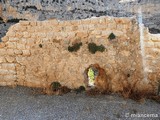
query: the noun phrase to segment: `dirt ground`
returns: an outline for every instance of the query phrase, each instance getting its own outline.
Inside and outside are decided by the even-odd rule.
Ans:
[[[55,95],[53,96],[38,94],[31,88],[21,87],[12,88],[8,87],[0,87],[0,120],[160,120],[160,104],[155,102],[156,101],[149,100],[145,100],[145,102],[141,103],[128,99],[126,100],[121,97],[117,95],[106,95],[88,96],[84,93],[77,94],[73,92],[60,96]]]

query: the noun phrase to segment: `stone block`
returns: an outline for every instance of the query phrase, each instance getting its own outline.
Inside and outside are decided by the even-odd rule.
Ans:
[[[31,37],[30,33],[28,32],[23,32],[23,36],[24,38],[28,38]]]
[[[72,31],[77,31],[78,30],[78,26],[72,26]]]
[[[81,38],[85,38],[90,35],[86,32],[77,32],[76,35],[76,37]]]
[[[18,50],[22,50],[26,49],[25,45],[23,44],[17,43],[17,48]]]
[[[17,42],[19,39],[15,37],[9,37],[9,42]]]
[[[22,50],[14,50],[14,54],[17,55],[22,55],[23,54]]]
[[[31,33],[35,32],[35,27],[27,26],[26,31]]]
[[[155,47],[160,49],[160,42],[157,42],[155,43],[154,44]]]
[[[20,31],[18,32],[25,32],[27,30],[27,26],[22,26],[21,27],[20,26],[18,30]]]
[[[90,34],[93,35],[101,35],[102,33],[102,31],[94,30],[95,31],[91,31]]]
[[[7,36],[5,36],[1,38],[3,42],[7,42],[9,39],[9,37]]]
[[[62,28],[58,26],[52,26],[53,33],[54,32],[60,32]],[[67,31],[67,26],[66,29]]]
[[[110,24],[106,24],[108,25],[108,29],[111,30],[115,30],[117,26],[115,25],[117,24],[112,23],[108,23]]]
[[[6,45],[7,48],[16,49],[16,42],[7,42]]]
[[[0,42],[0,48],[4,48],[6,46],[4,42]]]
[[[17,79],[16,75],[6,75],[3,77],[6,82],[11,82],[16,80]]]
[[[88,30],[91,30],[89,31],[94,30],[96,29],[94,24],[90,24],[88,25],[87,26]],[[85,25],[84,28],[85,30]]]
[[[65,29],[66,32],[71,32],[73,30],[72,26],[67,26]]]
[[[14,70],[12,70],[0,69],[0,75],[15,75],[16,73],[16,71]]]
[[[123,32],[119,30],[118,32],[118,30],[114,30],[113,33],[116,34],[114,35],[119,37],[120,36],[126,37],[126,36]]]
[[[31,38],[37,38],[37,33],[31,33]]]
[[[75,26],[79,26],[77,25],[81,24],[81,20],[72,20],[70,21],[71,25]]]
[[[91,18],[91,24],[99,24],[99,18]],[[82,19],[82,21],[83,21],[83,20]]]
[[[37,26],[37,22],[35,21],[31,21],[30,24],[32,26]]]
[[[55,19],[52,19],[48,21],[49,25],[58,25],[59,23],[59,21]]]
[[[21,21],[19,22],[22,26],[26,26],[30,25],[30,22],[29,21]]]
[[[37,32],[37,37],[41,38],[45,38],[46,37],[46,33],[43,33],[39,32],[38,34]]]
[[[68,32],[68,36],[67,39],[73,39],[75,36],[76,35],[75,32]]]
[[[5,75],[9,74],[9,71],[5,69],[0,69],[0,75]]]
[[[106,24],[106,17],[100,17],[99,20],[99,24],[104,25]]]
[[[33,38],[30,38],[26,40],[27,44],[27,45],[32,46],[36,43],[35,42]]]
[[[0,48],[0,56],[2,56],[6,55],[6,49]]]
[[[11,63],[15,62],[15,57],[14,57],[9,56],[5,57],[7,62]]]
[[[25,44],[27,44],[27,40],[31,38],[26,39],[28,38],[21,38],[18,42],[18,43],[23,44],[27,45]]]
[[[22,50],[23,54],[23,56],[30,56],[31,54],[30,50]]]
[[[16,70],[15,65],[14,63],[2,63],[2,67],[3,69],[12,70]]]
[[[14,49],[7,49],[6,54],[12,56],[14,56]]]
[[[5,57],[1,56],[0,57],[0,64],[1,64],[5,62],[6,62],[6,61]]]
[[[14,31],[10,30],[6,33],[6,36],[11,37],[15,37],[16,35],[16,33]]]
[[[22,73],[18,73],[17,71],[17,78],[20,80],[25,80],[25,74],[21,72]]]

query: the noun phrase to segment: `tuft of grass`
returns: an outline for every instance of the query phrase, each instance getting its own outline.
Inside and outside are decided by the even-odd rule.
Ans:
[[[82,42],[78,43],[76,43],[72,46],[69,46],[68,49],[69,52],[77,52],[80,48],[82,46]]]
[[[88,46],[89,52],[92,52],[90,53],[95,54],[97,51],[104,52],[105,48],[103,45],[98,46],[94,43],[89,43]]]
[[[60,89],[61,85],[59,82],[55,82],[51,83],[51,89],[54,91],[58,91]]]
[[[108,37],[109,40],[112,40],[116,38],[115,34],[113,33],[111,33]]]

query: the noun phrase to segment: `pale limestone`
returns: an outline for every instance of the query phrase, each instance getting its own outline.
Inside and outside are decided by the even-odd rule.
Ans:
[[[26,48],[24,44],[17,43],[17,49],[20,50],[25,50],[25,48]]]
[[[31,55],[30,50],[22,50],[23,55],[26,56],[30,56]]]
[[[4,56],[0,56],[0,64],[6,62],[6,60]]]
[[[14,57],[9,56],[5,57],[7,62],[11,63],[15,62],[15,57]]]
[[[5,47],[5,43],[1,42],[0,44],[0,48],[4,48]]]
[[[33,87],[45,87],[49,85],[54,81],[59,81],[63,85],[65,85],[71,88],[75,88],[84,85],[84,78],[83,73],[87,67],[91,64],[97,63],[106,70],[106,74],[110,76],[112,85],[113,91],[119,91],[123,89],[121,82],[124,82],[122,78],[126,75],[132,71],[131,77],[126,79],[129,79],[133,84],[138,80],[142,80],[143,75],[142,66],[140,46],[138,25],[136,21],[134,22],[133,18],[125,18],[103,17],[98,18],[93,18],[84,20],[64,21],[53,20],[45,21],[22,21],[12,26],[7,33],[5,37],[2,38],[3,42],[1,43],[6,45],[0,48],[0,78],[3,79],[5,78],[6,82],[0,80],[0,85],[21,85]],[[159,45],[160,39],[159,35],[151,35],[146,28],[144,34],[145,40],[145,44],[147,64],[149,69],[149,72],[152,71],[156,72],[154,76],[159,77],[160,70],[159,67],[160,53],[160,49]],[[88,43],[94,42],[98,45],[104,45],[106,49],[104,53],[98,52],[91,54],[88,50]],[[72,52],[72,53],[68,51],[68,47],[78,42],[82,42],[83,44],[77,52]],[[116,35],[116,39],[112,40],[108,40],[109,33],[113,33]],[[156,78],[149,77],[149,82]],[[152,76],[152,73],[149,74]]]
[[[3,36],[5,37],[1,38],[3,42],[7,42],[9,40],[8,36]]]

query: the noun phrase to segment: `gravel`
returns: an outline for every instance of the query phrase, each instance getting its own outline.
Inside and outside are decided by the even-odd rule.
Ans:
[[[160,104],[155,102],[151,100],[147,100],[143,103],[139,103],[129,99],[125,100],[117,95],[104,95],[90,96],[86,96],[85,93],[77,94],[73,93],[69,93],[62,96],[58,96],[56,95],[52,96],[39,94],[33,94],[33,89],[24,87],[18,87],[14,88],[6,87],[0,87],[0,120],[144,120],[160,120]],[[151,117],[141,116],[143,115],[148,115]],[[137,115],[137,117],[130,115],[133,114]],[[155,114],[152,116],[150,115]]]

